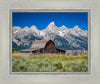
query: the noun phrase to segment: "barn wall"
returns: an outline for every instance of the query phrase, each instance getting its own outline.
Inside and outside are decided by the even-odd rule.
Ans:
[[[31,54],[29,53],[20,53],[20,56],[29,56]]]
[[[65,51],[63,50],[57,49],[57,53],[60,54],[65,54]]]
[[[20,52],[20,56],[29,56],[33,53],[30,52]]]
[[[33,55],[38,54],[40,54],[40,50],[34,50],[36,51],[32,51],[32,53]]]
[[[50,42],[48,42],[48,44],[46,46],[46,53],[57,53],[56,47],[55,47],[54,43]]]

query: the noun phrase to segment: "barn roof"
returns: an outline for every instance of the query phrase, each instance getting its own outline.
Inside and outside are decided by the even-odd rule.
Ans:
[[[20,51],[34,51],[40,49],[38,48],[29,48],[31,49],[26,49]]]
[[[54,42],[51,40],[35,40],[30,48],[28,49],[20,50],[23,51],[33,51],[38,50],[42,48],[45,48],[46,44],[50,41]],[[64,51],[64,50],[56,48],[58,51]]]
[[[23,51],[33,51],[38,50],[42,48],[46,48],[45,47],[47,43],[48,42],[52,40],[35,40],[30,48],[28,49],[20,50]]]
[[[51,40],[35,40],[32,45],[31,48],[44,48],[45,47],[47,42]]]
[[[56,48],[58,51],[66,51],[61,49],[60,49]]]

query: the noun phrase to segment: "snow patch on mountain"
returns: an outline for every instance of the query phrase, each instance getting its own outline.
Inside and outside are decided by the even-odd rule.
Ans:
[[[50,40],[48,39],[54,40],[56,45],[59,47],[64,47],[66,49],[67,47],[72,48],[72,47],[77,49],[80,48],[85,47],[83,46],[87,47],[86,44],[87,46],[88,32],[89,31],[83,30],[77,25],[72,28],[70,28],[70,29],[63,25],[61,27],[57,27],[54,22],[52,22],[43,30],[38,30],[36,26],[34,25],[33,24],[30,28],[27,26],[22,29],[22,28],[17,26],[16,28],[15,26],[11,29],[13,29],[12,32],[13,30],[12,35],[13,33],[12,38],[13,36],[12,40],[13,39],[12,41],[16,43],[16,44],[20,46],[21,44],[28,45],[32,43],[32,41],[36,40],[34,39],[39,39]]]

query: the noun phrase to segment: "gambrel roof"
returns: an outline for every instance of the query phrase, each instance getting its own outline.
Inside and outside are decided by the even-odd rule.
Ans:
[[[31,48],[45,48],[46,44],[50,41],[52,40],[36,40],[35,40],[32,45]],[[52,42],[53,42],[54,41],[52,41]]]
[[[20,50],[23,51],[33,51],[38,50],[42,48],[45,48],[46,44],[50,41],[52,40],[36,40],[35,40],[30,48],[28,49]],[[53,42],[54,41],[52,41],[52,42]]]

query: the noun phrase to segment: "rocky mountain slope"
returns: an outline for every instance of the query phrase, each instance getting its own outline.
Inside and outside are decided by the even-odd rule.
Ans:
[[[12,44],[13,48],[17,49],[17,50],[29,48],[34,41],[37,40],[48,40],[50,39],[54,41],[56,45],[56,47],[62,49],[66,50],[70,50],[83,49],[83,48],[87,49],[88,47],[88,31],[82,30],[77,26],[76,26],[73,28],[68,28],[63,25],[64,26],[58,27],[56,26],[54,22],[52,22],[43,30],[41,30],[41,31],[36,28],[36,26],[34,26],[34,25],[29,28],[26,26],[26,27],[22,29],[21,27],[13,27],[12,30]]]

